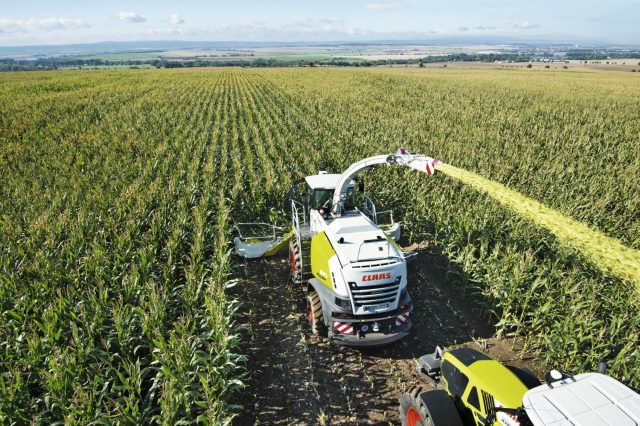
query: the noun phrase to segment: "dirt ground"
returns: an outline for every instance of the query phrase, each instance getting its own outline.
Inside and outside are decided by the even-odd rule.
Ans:
[[[398,398],[412,386],[423,383],[416,370],[418,356],[434,351],[436,345],[447,347],[465,345],[475,347],[508,364],[528,368],[540,377],[544,373],[534,358],[522,358],[516,341],[493,338],[494,330],[489,319],[481,314],[471,301],[461,297],[459,290],[451,287],[426,251],[422,251],[409,268],[410,289],[416,309],[412,314],[413,330],[408,338],[386,347],[366,350],[342,347],[329,343],[328,339],[312,336],[304,313],[306,309],[303,290],[289,283],[288,262],[284,258],[237,262],[236,277],[242,281],[235,289],[235,295],[244,303],[240,319],[247,327],[243,352],[249,356],[248,367],[250,374],[245,391],[234,401],[245,408],[234,421],[235,425],[271,424],[276,425],[347,425],[372,425],[399,424]]]

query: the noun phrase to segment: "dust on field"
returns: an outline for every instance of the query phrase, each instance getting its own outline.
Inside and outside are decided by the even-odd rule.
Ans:
[[[418,384],[426,386],[417,373],[417,357],[433,352],[436,346],[473,346],[508,364],[528,368],[540,377],[542,373],[539,363],[533,358],[522,359],[519,345],[515,341],[496,339],[490,319],[480,311],[472,301],[462,296],[460,290],[447,283],[445,274],[437,271],[428,255],[423,250],[409,267],[409,287],[414,303],[412,335],[390,346],[373,349],[358,349],[341,347],[330,343],[327,339],[311,335],[305,316],[306,309],[303,290],[289,281],[288,262],[284,259],[244,261],[237,264],[235,274],[241,281],[234,294],[243,304],[239,321],[247,326],[243,351],[249,358],[247,365],[250,375],[246,382],[247,387],[233,402],[244,406],[234,421],[235,425],[270,424],[278,425],[345,424],[377,425],[384,424],[399,424],[398,398],[411,387]]]

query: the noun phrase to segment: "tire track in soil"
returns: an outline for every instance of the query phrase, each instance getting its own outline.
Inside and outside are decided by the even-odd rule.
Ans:
[[[332,344],[326,339],[311,335],[305,314],[306,308],[303,290],[289,282],[288,260],[282,258],[240,261],[235,266],[235,277],[241,279],[233,294],[243,303],[239,321],[248,327],[242,350],[250,358],[247,364],[250,375],[245,391],[233,401],[245,407],[234,421],[235,425],[267,424],[280,425],[296,424],[367,425],[399,424],[398,398],[412,386],[423,383],[415,369],[418,356],[435,351],[435,346],[472,345],[502,361],[529,368],[540,376],[541,371],[532,359],[521,360],[513,342],[492,338],[493,330],[488,317],[482,315],[472,302],[461,297],[459,291],[447,284],[444,274],[436,272],[430,256],[423,251],[409,268],[409,288],[416,308],[412,314],[413,330],[410,336],[390,346],[372,349],[345,348]]]

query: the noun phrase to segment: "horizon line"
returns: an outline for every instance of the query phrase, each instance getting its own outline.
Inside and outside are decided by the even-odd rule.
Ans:
[[[187,44],[208,43],[241,44],[274,44],[301,45],[305,44],[328,45],[353,44],[365,45],[382,44],[426,44],[437,45],[445,41],[459,41],[461,45],[476,45],[480,44],[501,45],[535,45],[543,44],[563,46],[574,45],[585,47],[640,47],[640,43],[609,42],[597,40],[556,40],[534,37],[526,39],[502,36],[440,36],[442,37],[411,39],[371,39],[367,40],[359,39],[326,40],[205,40],[154,39],[150,40],[106,40],[90,42],[76,42],[41,44],[32,44],[0,45],[0,49],[47,47],[86,46],[108,44],[183,43]]]

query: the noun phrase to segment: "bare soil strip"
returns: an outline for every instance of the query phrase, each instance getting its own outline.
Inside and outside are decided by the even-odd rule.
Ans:
[[[410,268],[410,290],[415,304],[412,335],[396,344],[387,347],[363,350],[339,347],[311,334],[306,320],[304,295],[301,289],[289,283],[287,260],[279,259],[238,262],[236,276],[242,280],[234,291],[244,304],[240,320],[248,326],[243,351],[249,356],[248,368],[251,374],[246,389],[235,402],[245,407],[233,423],[237,425],[268,424],[278,425],[299,424],[360,424],[364,425],[399,424],[398,398],[411,387],[422,383],[416,371],[416,359],[423,354],[433,352],[436,346],[471,345],[510,365],[527,367],[539,375],[543,372],[533,359],[520,359],[520,353],[511,341],[493,338],[493,329],[488,318],[482,315],[472,302],[460,296],[460,291],[448,285],[442,273],[434,272],[432,261],[422,252]]]

